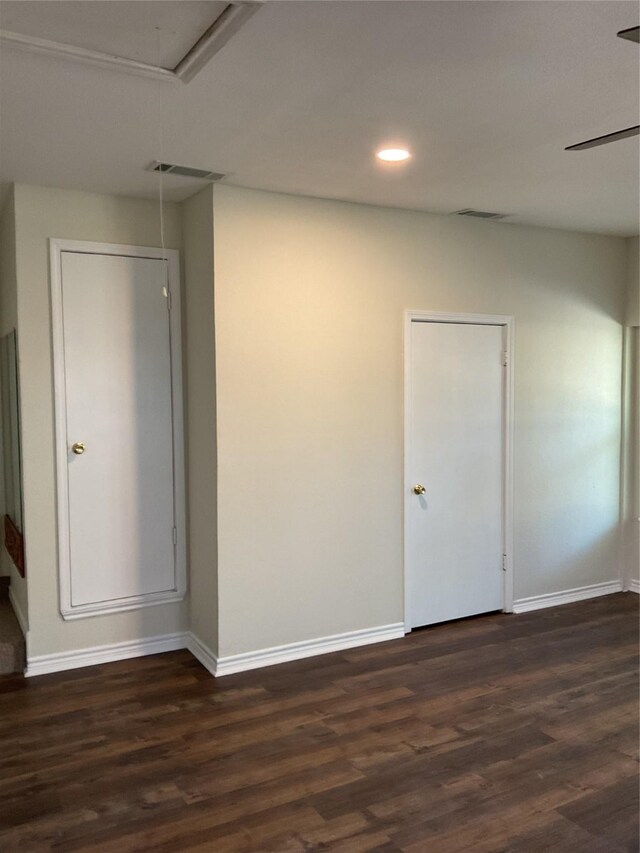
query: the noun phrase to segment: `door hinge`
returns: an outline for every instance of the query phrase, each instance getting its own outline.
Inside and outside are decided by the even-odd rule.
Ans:
[[[503,553],[502,558],[502,571],[505,572],[507,571],[507,555]]]
[[[167,308],[170,312],[171,311],[172,303],[171,291],[165,286],[163,286],[163,294],[167,301]]]
[[[173,544],[177,546],[178,537],[177,532],[177,528],[174,526],[172,530]]]
[[[508,366],[508,353],[507,351],[503,351],[502,357],[503,355],[502,361],[504,367]]]

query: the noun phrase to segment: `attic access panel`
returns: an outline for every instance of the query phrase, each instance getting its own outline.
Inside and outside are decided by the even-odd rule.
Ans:
[[[3,44],[38,52],[42,52],[101,65],[118,66],[122,69],[158,77],[175,78],[188,82],[258,8],[258,3],[221,0],[149,0],[141,2],[102,0],[83,2],[76,0],[29,0],[5,0],[0,5],[0,38]]]

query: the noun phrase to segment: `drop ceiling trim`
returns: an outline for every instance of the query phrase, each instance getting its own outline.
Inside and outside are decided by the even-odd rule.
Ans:
[[[100,67],[108,67],[127,72],[168,81],[175,81],[179,79],[174,71],[156,66],[79,47],[36,37],[5,31],[0,31],[0,43],[4,46],[13,47],[27,52],[50,55]]]
[[[178,81],[188,83],[213,57],[260,7],[261,3],[254,0],[231,3],[196,42],[174,68],[170,69],[134,60],[59,42],[4,30],[0,30],[0,44],[28,52],[53,56],[99,67],[105,67],[138,75],[174,83]]]
[[[206,31],[190,49],[175,67],[172,73],[184,83],[188,83],[229,40],[260,7],[262,0],[242,0],[242,2],[230,3]]]

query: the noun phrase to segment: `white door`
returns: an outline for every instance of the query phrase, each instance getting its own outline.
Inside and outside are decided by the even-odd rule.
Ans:
[[[71,608],[132,599],[176,589],[176,581],[171,360],[171,339],[168,297],[167,260],[62,251],[60,260],[67,451],[68,545]]]
[[[412,628],[503,608],[503,453],[504,343],[502,326],[463,323],[412,321],[410,325],[408,393],[408,415],[406,583],[407,624]]]

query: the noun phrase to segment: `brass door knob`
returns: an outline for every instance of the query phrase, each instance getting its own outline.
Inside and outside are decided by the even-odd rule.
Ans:
[[[420,484],[416,484],[413,488],[413,492],[417,495],[422,495],[426,493],[426,490],[424,486]]]
[[[78,455],[82,455],[85,451],[85,446],[83,442],[77,442],[72,445],[72,450],[74,454]]]

